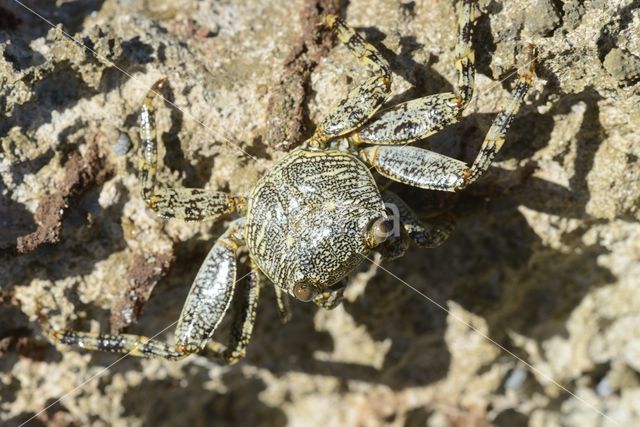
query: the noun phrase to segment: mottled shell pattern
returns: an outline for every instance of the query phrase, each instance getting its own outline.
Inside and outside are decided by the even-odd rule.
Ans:
[[[296,297],[293,289],[296,284],[304,283],[319,292],[336,283],[363,261],[371,248],[370,231],[376,220],[385,220],[387,216],[382,198],[370,171],[362,161],[347,152],[335,150],[314,151],[306,149],[298,149],[292,152],[259,180],[249,200],[246,219],[245,241],[253,260],[272,282]]]

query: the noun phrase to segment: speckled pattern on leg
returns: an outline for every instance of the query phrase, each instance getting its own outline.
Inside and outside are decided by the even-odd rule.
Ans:
[[[216,242],[202,264],[191,287],[176,327],[176,334],[177,346],[194,351],[204,348],[206,342],[211,336],[229,307],[235,286],[236,276],[236,251],[243,241],[244,219],[240,218],[231,223],[226,231]]]
[[[470,103],[474,91],[475,73],[475,56],[472,43],[473,30],[475,25],[476,3],[477,0],[464,0],[459,18],[458,27],[459,25],[458,43],[456,47],[456,60],[455,64],[458,72],[458,79],[457,90],[461,111]]]
[[[107,334],[98,334],[68,330],[55,331],[50,335],[53,340],[62,344],[76,346],[88,350],[95,350],[122,353],[127,353],[132,356],[151,358],[162,358],[170,360],[178,360],[188,356],[191,352],[181,351],[166,343],[140,335],[126,334],[113,335]]]
[[[488,168],[495,156],[503,145],[505,136],[524,99],[533,79],[535,67],[533,59],[535,50],[530,46],[529,58],[531,64],[529,69],[520,75],[510,99],[503,111],[498,114],[489,131],[472,166],[468,167],[464,162],[430,151],[414,147],[400,146],[376,146],[363,149],[359,152],[361,158],[374,167],[382,175],[393,180],[426,189],[445,191],[457,191],[462,189],[479,178]]]
[[[240,211],[244,205],[244,198],[242,197],[229,195],[223,192],[208,191],[194,188],[169,188],[156,191],[149,199],[149,206],[156,211],[159,216],[166,219],[175,218],[187,221],[198,221],[202,220],[213,219],[223,214]]]
[[[463,183],[463,178],[468,166],[463,162],[432,151],[410,146],[375,146],[360,150],[360,157],[373,167],[382,175],[390,179],[417,187],[427,189],[445,191],[453,191]]]
[[[139,168],[139,177],[141,184],[141,194],[146,204],[163,218],[177,218],[189,221],[196,221],[214,218],[225,213],[242,211],[244,204],[244,197],[229,195],[223,192],[209,191],[201,189],[188,188],[170,189],[156,189],[157,151],[157,140],[155,124],[153,101],[156,95],[162,88],[167,79],[161,77],[151,88],[145,98],[140,116],[140,135],[143,153]]]
[[[340,101],[320,124],[310,142],[311,146],[323,146],[325,142],[333,138],[349,133],[363,124],[378,110],[388,97],[391,83],[391,73],[387,62],[375,47],[365,41],[352,29],[336,16],[328,16],[325,24],[334,29],[339,40],[345,44],[360,62],[370,67],[374,70],[375,75],[351,91],[346,98]]]
[[[232,364],[237,362],[244,357],[252,334],[255,322],[258,302],[262,284],[260,279],[264,278],[255,265],[249,274],[248,287],[246,291],[237,293],[234,302],[236,305],[232,323],[231,340],[230,344],[227,346],[217,341],[211,341],[206,348],[208,354],[217,359],[221,359],[225,364]]]
[[[50,332],[53,340],[68,345],[74,345],[89,350],[97,350],[124,353],[139,357],[177,360],[203,349],[227,311],[235,288],[236,266],[236,250],[241,242],[244,223],[244,219],[238,219],[231,224],[227,230],[218,240],[205,259],[194,281],[177,324],[175,332],[176,341],[173,346],[164,342],[143,336],[127,334],[115,335],[87,333],[67,330]],[[249,320],[253,322],[254,314],[249,313],[248,320],[242,320],[242,331],[249,330],[248,334],[239,334],[239,352],[245,346],[252,327],[245,325]],[[254,312],[257,299],[257,291],[253,292],[249,305]],[[239,353],[233,353],[229,355],[223,353],[221,358],[233,362]]]
[[[506,134],[515,116],[519,110],[530,87],[535,73],[535,53],[534,49],[531,45],[529,48],[529,54],[530,68],[525,72],[520,74],[518,81],[516,83],[510,99],[505,107],[496,117],[484,140],[479,152],[474,162],[465,177],[463,185],[458,188],[463,188],[475,181],[487,170],[496,155],[502,147],[504,143]]]
[[[386,189],[382,194],[383,199],[387,205],[393,204],[397,209],[400,219],[401,225],[406,232],[409,238],[420,247],[431,248],[439,246],[449,237],[455,226],[453,219],[450,215],[444,214],[426,221],[421,221],[412,209],[407,205],[405,201],[396,194]]]
[[[288,294],[280,287],[274,286],[275,293],[278,313],[282,322],[285,323],[290,320],[292,315],[290,305],[290,298]]]
[[[456,121],[461,110],[457,96],[452,93],[442,93],[421,98],[403,103],[383,111],[369,123],[349,137],[358,144],[395,145],[407,144],[427,137],[437,132],[446,126]]]
[[[449,124],[455,123],[472,98],[475,80],[474,55],[472,40],[472,35],[475,22],[475,0],[464,0],[461,12],[459,16],[459,32],[455,64],[458,74],[457,95],[453,93],[445,93],[432,95],[403,103],[382,111],[369,123],[349,137],[357,144],[394,145],[407,144],[425,138],[439,131]]]

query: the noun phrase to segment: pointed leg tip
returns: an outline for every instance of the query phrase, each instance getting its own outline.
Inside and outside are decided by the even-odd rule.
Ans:
[[[162,77],[158,78],[152,86],[152,91],[157,91],[161,89],[168,80],[168,77],[166,76],[160,76]]]
[[[322,22],[323,26],[327,28],[332,28],[335,24],[338,19],[339,19],[337,15],[331,14],[325,16]]]
[[[531,80],[536,74],[536,67],[538,54],[536,46],[530,42],[525,49],[526,51],[526,55],[528,67],[527,71],[523,72],[521,75],[529,80]]]

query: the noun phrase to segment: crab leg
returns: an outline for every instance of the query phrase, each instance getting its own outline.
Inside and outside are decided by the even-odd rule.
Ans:
[[[456,122],[462,110],[457,96],[452,93],[442,93],[421,98],[403,103],[383,111],[369,123],[349,137],[357,144],[394,145],[405,145],[427,137],[441,130],[448,125]]]
[[[365,148],[359,152],[361,158],[374,167],[381,174],[393,180],[421,188],[444,191],[457,191],[472,183],[486,171],[497,153],[502,147],[508,129],[518,111],[531,84],[533,73],[533,63],[527,72],[521,74],[506,108],[498,114],[489,131],[472,166],[468,167],[464,162],[443,155],[419,148],[406,146],[377,146]]]
[[[52,331],[51,335],[53,340],[63,344],[79,346],[85,349],[125,353],[140,357],[176,360],[181,359],[204,348],[227,311],[234,293],[236,278],[236,251],[241,241],[244,219],[240,219],[233,222],[224,234],[220,237],[207,256],[196,277],[187,298],[175,330],[175,344],[171,345],[159,340],[139,335],[126,334],[114,335],[79,332],[68,330]],[[247,309],[238,311],[234,329],[234,345],[230,350],[222,344],[212,346],[219,349],[215,355],[231,364],[244,354],[244,348],[251,334],[259,289],[258,283],[253,282],[250,286],[245,302]],[[254,278],[258,273],[253,271]]]
[[[277,286],[274,286],[278,311],[281,321],[284,323],[288,322],[292,317],[290,305],[289,295],[281,288]]]
[[[447,239],[454,228],[454,222],[452,216],[447,213],[434,215],[425,221],[421,221],[412,209],[398,195],[386,189],[381,194],[390,215],[398,220],[388,239],[375,249],[386,260],[391,260],[404,256],[411,240],[420,247],[431,248],[439,246]]]
[[[244,198],[239,196],[233,196],[225,193],[192,188],[183,188],[175,189],[171,188],[159,189],[156,186],[157,154],[156,134],[153,101],[156,95],[161,89],[166,80],[162,78],[155,83],[146,95],[140,116],[140,137],[142,142],[143,154],[139,168],[139,177],[142,187],[141,194],[146,204],[160,216],[164,218],[177,218],[189,221],[195,221],[214,218],[222,214],[241,211],[244,207]]]
[[[344,279],[330,288],[331,290],[320,294],[313,300],[315,304],[319,307],[326,309],[333,309],[338,306],[342,302],[343,298],[343,294],[345,290],[346,286],[346,280]]]
[[[475,57],[472,42],[473,31],[475,24],[475,4],[477,0],[463,0],[463,3],[458,24],[459,30],[458,39],[458,43],[456,47],[456,54],[455,65],[458,72],[458,79],[457,90],[461,111],[468,105],[472,98],[475,80]]]
[[[321,123],[310,141],[311,146],[323,146],[326,141],[350,132],[360,126],[374,114],[388,97],[391,83],[391,72],[387,62],[375,47],[365,41],[352,29],[336,16],[330,15],[325,20],[325,24],[333,29],[337,34],[338,39],[348,47],[360,62],[371,67],[374,71],[375,75],[351,91],[346,98],[339,102]]]
[[[521,73],[513,91],[511,98],[504,109],[497,116],[494,120],[484,140],[477,156],[468,172],[465,174],[463,187],[477,180],[486,171],[498,152],[502,147],[504,143],[506,134],[515,116],[519,110],[530,87],[535,73],[534,51],[533,47],[530,47],[530,67],[526,72]]]
[[[231,328],[231,344],[227,346],[217,341],[211,341],[206,348],[208,354],[211,354],[214,358],[221,359],[225,362],[230,364],[235,363],[244,357],[246,353],[246,349],[251,337],[255,323],[257,308],[261,286],[262,273],[258,270],[257,266],[252,265],[252,269],[249,274],[249,287],[238,295],[234,301],[235,305],[235,316]]]
[[[441,245],[449,236],[453,230],[455,225],[452,217],[445,213],[429,219],[428,221],[422,222],[411,208],[396,194],[386,189],[382,196],[386,206],[396,210],[400,218],[400,223],[410,239],[420,247],[431,248]]]
[[[407,144],[426,137],[437,132],[450,124],[455,123],[472,98],[475,78],[474,59],[474,53],[471,39],[475,20],[475,0],[464,0],[463,5],[459,18],[459,33],[455,64],[458,73],[457,94],[451,93],[444,93],[432,95],[403,103],[382,111],[371,122],[355,133],[350,137],[354,142],[360,144],[393,145]]]
[[[360,157],[373,167],[382,175],[390,179],[416,187],[433,190],[452,191],[463,184],[465,174],[468,170],[467,163],[427,150],[411,146],[400,147],[396,146],[376,146],[364,149],[359,152]]]

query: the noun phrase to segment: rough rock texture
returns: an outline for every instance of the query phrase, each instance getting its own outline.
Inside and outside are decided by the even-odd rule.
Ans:
[[[166,329],[167,338],[201,260],[229,217],[216,223],[188,224],[157,219],[142,203],[135,174],[137,162],[137,112],[147,88],[161,75],[170,77],[169,100],[181,109],[161,107],[157,118],[162,138],[160,179],[168,184],[247,192],[259,176],[284,154],[265,145],[269,100],[284,71],[284,61],[301,38],[301,10],[311,2],[154,0],[29,1],[30,7],[60,27],[54,28],[11,0],[0,3],[0,333],[0,424],[8,425],[140,425],[589,426],[640,425],[640,80],[640,3],[636,0],[481,0],[476,38],[478,74],[475,98],[461,123],[430,139],[434,149],[471,160],[509,88],[509,76],[522,62],[523,47],[532,42],[539,48],[539,76],[492,172],[451,203],[460,221],[452,238],[437,250],[412,249],[405,258],[376,267],[366,264],[351,280],[344,306],[324,312],[309,304],[293,303],[294,320],[281,326],[270,289],[265,292],[248,358],[234,367],[221,367],[198,355],[177,363],[128,358],[49,345],[39,323],[97,331],[126,328],[142,310],[139,321],[127,329],[152,335]],[[352,0],[342,7],[346,19],[383,50],[395,73],[391,103],[453,89],[457,5],[452,1]],[[70,160],[83,158],[96,140],[104,157],[102,167],[114,171],[106,181],[90,180],[66,206],[58,239],[18,255],[17,240],[39,229],[38,207],[64,187]],[[315,123],[366,74],[344,47],[336,46],[311,71],[304,124]],[[417,210],[429,211],[427,192],[402,189]],[[62,28],[96,53],[85,51],[59,33]]]

